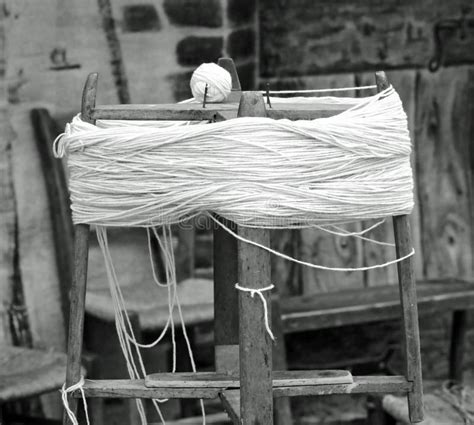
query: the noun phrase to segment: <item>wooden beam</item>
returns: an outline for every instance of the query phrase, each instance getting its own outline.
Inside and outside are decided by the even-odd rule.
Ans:
[[[289,333],[311,330],[333,328],[346,325],[396,319],[400,319],[400,301],[398,285],[385,285],[367,288],[363,291],[357,290],[348,290],[319,294],[288,297],[281,300],[282,317],[284,332]],[[451,311],[467,309],[471,309],[474,304],[474,286],[472,282],[449,279],[439,281],[418,281],[416,285],[418,310],[420,315],[435,314],[441,311]]]
[[[243,425],[268,425],[273,423],[272,365],[272,341],[265,327],[265,313],[263,303],[259,296],[250,297],[250,293],[239,291],[239,336],[241,389],[240,394],[241,405],[240,416]],[[268,252],[239,240],[238,247],[239,286],[258,290],[271,285],[270,256]],[[256,92],[243,92],[239,108],[238,117],[266,117],[265,107],[262,95]],[[270,230],[239,227],[238,232],[239,236],[270,247]],[[268,319],[271,324],[271,302],[270,291],[263,291],[262,295],[268,309]]]
[[[204,372],[190,373],[192,372],[186,372],[182,373],[157,373],[146,376],[145,385],[151,388],[238,388],[242,385],[239,375],[231,375],[226,373]],[[296,371],[273,371],[272,387],[285,386],[330,385],[337,384],[349,384],[353,382],[352,374],[345,370],[300,370]]]
[[[145,386],[145,380],[136,380],[124,379],[122,380],[86,380],[83,388],[85,393],[86,397],[117,398],[133,398],[154,399],[171,398],[184,399],[188,398],[197,399],[213,399],[218,397],[219,392],[224,389],[212,388],[150,388]],[[74,398],[81,398],[80,392],[75,392],[73,395]]]
[[[405,394],[411,391],[413,387],[413,383],[409,381],[403,376],[353,376],[354,383],[350,384],[321,385],[317,386],[293,387],[279,387],[274,389],[274,397],[284,397],[322,395],[343,394],[392,393],[401,393]]]
[[[397,267],[400,293],[400,299],[402,311],[405,349],[406,373],[407,380],[413,382],[413,389],[407,394],[408,398],[409,412],[410,418],[414,423],[423,420],[423,395],[419,329],[414,264],[413,256],[397,263]],[[393,216],[394,233],[396,248],[397,258],[403,257],[409,254],[413,248],[409,218],[409,215]],[[375,77],[378,91],[380,92],[389,87],[388,81],[384,72],[376,72]]]
[[[207,103],[205,109],[199,104],[142,104],[120,105],[100,105],[90,110],[90,115],[91,119],[116,120],[191,120],[199,121],[203,120],[218,121],[237,117],[238,107],[238,102],[233,102],[229,103]],[[347,109],[347,106],[332,107],[328,105],[308,104],[276,103],[267,112],[267,117],[275,119],[285,119],[296,120],[303,119],[308,120],[333,116]]]
[[[84,389],[86,397],[123,398],[145,398],[149,399],[164,398],[204,398],[208,399],[217,398],[221,392],[226,391],[226,387],[216,388],[209,388],[205,387],[197,388],[190,387],[186,388],[152,388],[145,386],[145,380],[85,380]],[[273,388],[273,396],[280,397],[315,395],[347,394],[356,393],[406,393],[412,390],[413,384],[402,376],[354,376],[352,383],[294,386],[282,386]],[[81,398],[81,393],[77,391],[73,394],[73,398]]]
[[[85,302],[87,279],[89,244],[90,226],[85,224],[77,224],[75,226],[74,245],[74,271],[70,295],[70,307],[68,341],[67,358],[66,383],[66,387],[76,384],[80,380],[81,374],[81,361],[83,342],[83,336],[85,309]],[[90,115],[90,111],[95,107],[97,87],[98,74],[94,73],[89,75],[84,87],[82,99],[81,113],[82,119],[92,124],[96,124]],[[69,406],[73,413],[77,413],[77,400],[68,396]],[[63,418],[64,425],[72,425],[72,422],[65,412]]]

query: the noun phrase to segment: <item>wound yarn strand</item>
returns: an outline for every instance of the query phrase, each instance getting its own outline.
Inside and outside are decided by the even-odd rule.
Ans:
[[[68,155],[73,222],[110,226],[138,226],[147,227],[178,223],[210,210],[242,226],[270,228],[293,228],[335,224],[410,213],[413,206],[413,185],[410,161],[411,146],[405,114],[397,93],[390,88],[378,94],[358,101],[354,106],[335,116],[308,121],[273,120],[268,118],[240,118],[204,125],[184,125],[159,128],[154,124],[149,126],[129,124],[102,128],[86,123],[76,117],[63,136],[54,143],[56,156]]]

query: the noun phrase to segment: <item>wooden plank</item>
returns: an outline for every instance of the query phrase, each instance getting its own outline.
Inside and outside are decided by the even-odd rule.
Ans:
[[[143,380],[85,380],[84,390],[86,397],[127,398],[215,398],[227,388],[150,388],[146,387]],[[361,393],[406,393],[412,389],[412,383],[402,376],[353,376],[353,383],[345,384],[310,385],[301,387],[276,387],[273,391],[275,397],[340,394]],[[81,398],[81,393],[77,391],[72,395],[76,398]]]
[[[407,115],[408,125],[413,146],[412,160],[412,164],[414,176],[414,182],[416,182],[416,172],[414,152],[415,101],[416,89],[416,71],[412,70],[396,71],[389,72],[388,77],[390,82],[397,91],[402,101],[404,109]],[[413,235],[414,247],[416,252],[415,261],[415,270],[417,279],[422,279],[422,261],[421,234],[419,222],[419,206],[417,200],[417,188],[415,183],[414,191],[415,207],[410,215],[410,219]],[[395,248],[384,246],[366,241],[362,241],[363,249],[364,265],[370,265],[383,263],[395,257]],[[364,272],[364,279],[366,286],[370,286],[383,285],[387,283],[393,284],[397,284],[397,274],[396,265],[370,270]],[[387,219],[384,223],[364,236],[377,240],[392,243],[394,242],[393,235],[393,228],[391,220]],[[359,73],[356,76],[357,85],[367,85],[374,84],[375,80],[374,73]],[[376,220],[372,220],[363,223],[362,227],[366,228],[376,223]],[[359,94],[366,96],[371,93],[365,91]]]
[[[55,249],[52,233],[52,226],[45,183],[42,177],[41,164],[38,157],[34,132],[29,117],[31,108],[39,104],[21,104],[11,107],[10,114],[15,140],[12,144],[13,181],[16,197],[18,240],[17,251],[21,283],[34,348],[48,348],[64,352],[66,344],[66,327],[62,313],[60,283],[57,273]]]
[[[145,386],[153,388],[241,388],[241,382],[238,375],[232,375],[225,373],[203,372],[192,373],[188,372],[182,373],[157,373],[148,375],[145,380]],[[326,385],[343,383],[345,384],[353,382],[352,376],[350,372],[343,370],[300,370],[296,371],[273,371],[273,387],[284,386]]]
[[[219,393],[223,389],[209,388],[149,388],[145,386],[144,380],[118,380],[85,380],[84,390],[86,397],[121,398],[136,398],[151,399],[174,398],[180,398],[212,399],[217,398]],[[74,398],[81,398],[81,393],[76,391],[73,395]]]
[[[322,395],[345,394],[389,393],[406,393],[412,390],[412,383],[402,376],[353,376],[354,382],[350,384],[322,385],[318,386],[292,387],[280,387],[274,389],[274,397],[288,397],[299,396]]]
[[[220,226],[213,222],[213,256],[214,278],[214,345],[215,371],[236,374],[239,370],[239,325],[238,294],[234,287],[238,279],[238,261],[237,240]],[[232,91],[228,98],[226,103],[240,102],[241,92],[241,86],[239,78],[234,62],[231,58],[219,58],[218,65],[224,68],[231,74],[232,82]],[[216,215],[215,218],[234,232],[238,232],[236,224]]]
[[[424,0],[415,3],[390,0],[375,3],[368,1],[355,3],[350,0],[343,0],[335,2],[315,2],[311,0],[287,0],[283,3],[265,0],[261,3],[260,26],[260,74],[265,77],[274,77],[318,74],[377,69],[425,68],[436,53],[435,26],[438,22],[456,21],[464,15],[463,31],[451,27],[440,32],[445,65],[465,63],[474,63],[474,53],[473,49],[474,31],[471,0],[454,0],[447,2]]]
[[[406,370],[406,375],[408,380],[413,382],[413,389],[408,394],[408,401],[410,418],[414,422],[423,420],[423,399],[422,372],[420,348],[420,341],[416,292],[414,273],[414,263],[412,257],[406,259],[397,263],[397,267],[399,278],[400,298],[403,315],[404,339]],[[395,240],[397,253],[398,258],[405,256],[412,250],[412,243],[408,216],[393,216]]]
[[[268,314],[268,320],[271,324],[271,299],[269,290],[262,292],[263,300],[258,296],[251,297],[249,292],[239,291],[239,348],[241,388],[240,392],[241,406],[240,414],[244,425],[269,424],[273,423],[272,370],[272,341],[265,328],[265,314]],[[239,240],[238,245],[238,282],[241,287],[258,290],[267,287],[271,284],[270,256],[268,252]],[[265,117],[265,106],[261,94],[254,92],[244,92],[239,106],[239,117],[252,116]],[[270,245],[270,230],[239,227],[238,232],[241,237],[268,246]],[[267,306],[267,312],[264,311],[265,302]]]
[[[423,420],[423,395],[419,329],[414,266],[414,262],[413,257],[409,257],[404,260],[397,263],[398,278],[400,291],[400,299],[403,317],[405,351],[406,373],[407,379],[413,382],[413,389],[408,394],[408,401],[410,418],[414,423]],[[393,216],[394,234],[397,258],[405,257],[412,251],[413,247],[409,218],[407,215]],[[376,78],[377,88],[379,92],[387,88],[389,85],[387,78],[384,72],[376,72]]]
[[[85,310],[85,302],[87,283],[90,226],[85,224],[75,224],[74,247],[74,271],[70,295],[70,309],[67,354],[66,387],[76,384],[79,380],[81,376],[81,361],[83,342],[83,337]],[[98,78],[98,73],[93,73],[88,76],[82,93],[81,114],[83,120],[92,124],[96,123],[90,116],[91,109],[95,106]],[[71,411],[75,413],[77,410],[77,401],[68,395],[68,400]],[[64,425],[73,424],[68,415],[64,411],[63,420]]]
[[[224,409],[228,415],[234,425],[240,425],[240,391],[236,390],[226,390],[219,393],[219,397],[221,400]]]
[[[394,285],[387,285],[368,288],[364,291],[356,290],[345,290],[334,293],[320,294],[309,296],[290,297],[282,300],[282,317],[285,333],[298,332],[308,330],[322,329],[360,323],[367,323],[400,318],[400,303],[398,287]],[[420,314],[435,314],[441,311],[452,311],[472,308],[474,301],[474,284],[449,279],[442,281],[417,281],[418,308]]]
[[[473,270],[473,255],[474,249],[471,245],[471,234],[473,227],[470,209],[468,172],[470,168],[468,151],[472,143],[471,120],[466,118],[466,112],[473,108],[472,67],[459,67],[450,69],[443,69],[436,73],[420,72],[417,87],[416,144],[418,189],[421,214],[421,219],[424,273],[426,277],[437,277],[454,276],[471,278]]]
[[[99,105],[90,112],[93,119],[114,120],[200,120],[220,121],[237,117],[238,103],[207,103],[205,109],[199,104],[155,104],[109,105]],[[347,107],[340,107],[336,108],[329,105],[306,104],[276,103],[267,112],[268,118],[297,120],[302,119],[308,120],[333,116],[347,109]]]
[[[10,324],[9,309],[13,301],[15,266],[15,254],[16,244],[15,240],[16,222],[15,194],[13,186],[11,144],[13,136],[7,108],[7,94],[5,80],[5,71],[4,67],[6,54],[5,49],[5,13],[3,9],[0,13],[0,56],[1,60],[0,71],[0,79],[2,83],[2,88],[0,92],[1,103],[0,112],[0,223],[0,298],[2,302],[0,309],[0,345],[12,345],[13,339]]]
[[[54,158],[52,148],[53,142],[60,131],[50,115],[48,110],[44,108],[36,108],[31,111],[30,115],[35,134],[36,144],[40,159],[46,187],[52,232],[54,243],[58,278],[60,282],[61,307],[64,319],[64,324],[67,328],[69,312],[69,293],[73,271],[73,228],[68,189],[64,169],[60,160]]]

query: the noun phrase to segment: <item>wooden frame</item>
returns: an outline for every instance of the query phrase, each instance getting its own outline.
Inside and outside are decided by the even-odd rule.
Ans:
[[[263,304],[259,299],[250,297],[248,293],[238,292],[233,288],[236,282],[247,288],[260,289],[270,284],[270,254],[253,246],[238,242],[220,230],[215,230],[215,312],[216,374],[195,377],[193,386],[183,384],[190,374],[175,374],[178,383],[147,386],[145,380],[117,380],[85,381],[84,390],[87,397],[142,398],[214,398],[219,396],[236,424],[273,424],[273,397],[358,393],[403,393],[408,395],[411,422],[422,421],[423,413],[420,347],[416,293],[412,257],[398,263],[398,269],[406,358],[406,376],[386,376],[354,377],[353,382],[321,383],[317,375],[309,384],[292,386],[284,383],[295,380],[296,372],[287,372],[283,381],[274,382],[272,378],[272,345],[263,322]],[[177,119],[182,120],[205,119],[217,120],[235,116],[264,116],[294,119],[305,119],[338,114],[339,110],[323,110],[280,103],[278,108],[266,110],[262,95],[257,92],[240,92],[234,64],[228,59],[219,63],[231,70],[234,82],[234,91],[231,96],[231,102],[226,104],[208,104],[205,109],[200,106],[153,105],[95,106],[98,74],[89,75],[84,89],[82,103],[82,119],[94,124],[96,119]],[[89,239],[90,225],[78,224],[75,228],[75,252],[74,275],[71,296],[66,387],[75,384],[80,378]],[[393,217],[397,254],[399,258],[409,253],[412,247],[408,215]],[[237,228],[238,234],[269,246],[269,231],[261,229]],[[219,386],[217,378],[221,373],[240,376],[240,392],[225,380]],[[382,72],[375,74],[379,92],[389,86],[386,77]],[[72,411],[77,411],[77,397],[81,397],[77,392],[68,397]],[[270,293],[264,292],[265,298],[271,314]],[[64,424],[70,424],[69,418],[65,415]],[[235,229],[235,224],[226,223]]]

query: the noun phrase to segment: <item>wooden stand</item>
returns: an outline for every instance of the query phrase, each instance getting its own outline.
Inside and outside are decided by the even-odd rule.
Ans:
[[[411,422],[420,422],[423,418],[420,349],[416,295],[412,258],[398,262],[398,270],[406,352],[406,376],[367,376],[353,377],[346,371],[272,371],[272,342],[265,329],[263,305],[260,299],[234,289],[235,282],[246,288],[261,289],[271,283],[269,253],[251,245],[239,242],[220,229],[214,231],[215,303],[215,373],[185,373],[149,375],[146,380],[117,380],[85,381],[84,390],[87,397],[136,398],[219,398],[235,424],[273,424],[273,397],[358,393],[402,393],[408,396]],[[82,119],[94,124],[96,119],[183,120],[220,120],[237,117],[252,116],[295,119],[311,119],[338,114],[341,110],[322,110],[310,105],[278,104],[266,110],[262,95],[257,92],[241,92],[235,68],[231,59],[221,59],[219,64],[229,70],[233,78],[233,90],[228,103],[200,105],[195,104],[95,106],[98,74],[91,74],[87,79],[82,98]],[[87,276],[89,225],[80,224],[75,226],[75,267],[71,298],[67,375],[66,386],[74,385],[80,379],[85,297]],[[411,251],[412,245],[408,216],[399,216],[393,218],[397,257],[403,257]],[[233,223],[225,222],[243,237],[270,246],[270,231],[262,229],[239,228]],[[376,73],[378,90],[383,90],[388,84],[384,73]],[[70,395],[70,405],[73,411],[77,409],[77,399],[80,393]],[[264,295],[271,314],[270,293],[265,290]],[[69,419],[65,416],[64,423],[69,424]]]

